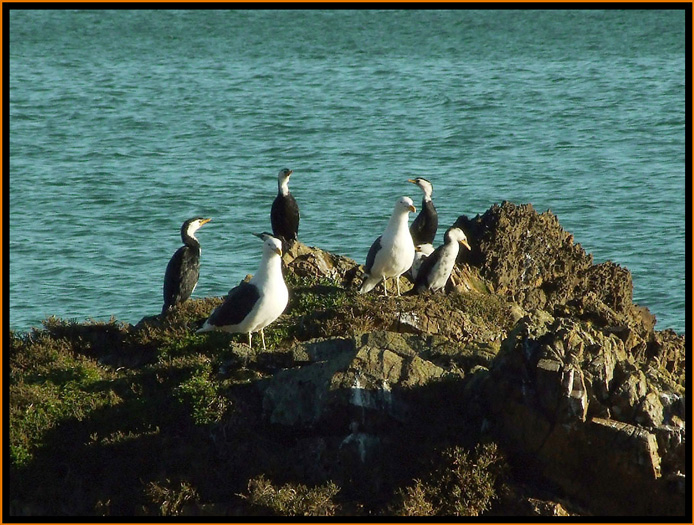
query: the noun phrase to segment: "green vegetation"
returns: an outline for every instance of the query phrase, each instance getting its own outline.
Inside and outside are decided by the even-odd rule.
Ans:
[[[358,295],[330,279],[299,278],[289,274],[290,302],[284,314],[265,331],[268,350],[263,353],[258,335],[253,337],[254,349],[248,349],[246,334],[211,333],[198,335],[194,332],[223,298],[191,300],[163,316],[154,316],[132,326],[115,321],[81,323],[49,317],[41,329],[9,334],[10,376],[10,500],[13,515],[184,515],[192,509],[213,508],[213,512],[240,515],[259,513],[287,516],[330,516],[342,512],[354,514],[381,513],[392,505],[389,497],[359,489],[360,480],[343,477],[329,482],[327,477],[305,484],[303,467],[295,457],[304,439],[267,426],[257,386],[279,370],[306,364],[305,351],[294,352],[296,344],[318,337],[347,337],[364,331],[397,330],[402,313],[422,315],[425,308],[450,316],[455,298],[441,294],[433,298]],[[438,507],[458,509],[442,495],[455,484],[453,480],[438,492],[429,484],[418,482],[407,490],[408,499],[401,505],[403,515],[440,513]],[[469,515],[487,508],[491,490],[460,494]],[[410,453],[429,441],[418,440],[399,445],[398,453]],[[483,472],[479,468],[471,478],[454,478],[482,486]],[[408,466],[398,465],[398,480],[408,479]],[[348,428],[337,428],[338,446]],[[482,499],[476,504],[471,499],[475,494]],[[393,455],[385,455],[382,461],[392,461]],[[449,480],[440,471],[434,475]],[[427,401],[432,394],[421,393]]]
[[[262,475],[250,480],[248,484],[247,494],[242,494],[243,498],[248,500],[251,506],[258,507],[260,512],[264,515],[287,516],[334,516],[339,507],[333,500],[340,490],[334,483],[329,482],[322,486],[310,488],[302,484],[286,484],[277,488]]]
[[[505,463],[496,446],[492,444],[478,445],[472,455],[460,447],[455,447],[445,450],[439,464],[428,474],[424,480],[416,479],[413,485],[407,487],[399,492],[400,501],[394,514],[408,516],[477,516],[491,507],[491,503],[496,497],[496,483],[503,471]]]

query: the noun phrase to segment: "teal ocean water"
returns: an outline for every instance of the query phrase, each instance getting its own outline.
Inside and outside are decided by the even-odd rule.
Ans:
[[[179,227],[186,218],[199,215],[214,219],[197,234],[202,244],[201,278],[193,297],[220,296],[258,266],[262,244],[250,232],[270,230],[269,215],[280,167],[294,169],[290,186],[301,208],[300,240],[363,262],[371,242],[384,228],[397,197],[409,194],[419,207],[421,192],[406,180],[420,175],[432,181],[441,224],[439,234],[461,214],[475,215],[504,200],[552,210],[597,263],[609,259],[632,270],[635,300],[656,314],[659,328],[685,329],[685,15],[683,10],[537,10],[311,11],[11,10],[9,14],[9,167],[10,326],[25,331],[51,314],[73,320],[117,318],[130,323],[161,310],[163,274],[169,258],[180,245]]]

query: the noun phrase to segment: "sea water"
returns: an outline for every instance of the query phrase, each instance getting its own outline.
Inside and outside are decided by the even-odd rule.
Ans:
[[[440,227],[438,243],[446,227],[463,214],[472,217],[505,200],[555,212],[563,226],[597,262],[612,260],[633,272],[634,300],[657,315],[657,328],[685,332],[685,36],[685,10],[259,10],[9,10],[9,289],[11,329],[26,330],[50,315],[79,320],[116,318],[131,323],[161,310],[163,275],[169,258],[180,245],[180,225],[191,216],[213,217],[197,234],[202,246],[201,278],[193,297],[220,296],[258,267],[262,244],[251,232],[270,231],[269,213],[281,167],[294,169],[289,185],[301,208],[301,241],[363,262],[373,239],[383,231],[398,196],[409,195],[420,208],[421,192],[406,179],[420,176],[432,180]]]

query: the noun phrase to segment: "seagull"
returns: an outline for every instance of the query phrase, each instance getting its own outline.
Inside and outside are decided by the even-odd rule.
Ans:
[[[194,217],[185,221],[181,227],[181,237],[184,245],[179,248],[170,259],[165,272],[163,291],[164,304],[162,311],[162,315],[176,305],[186,301],[192,294],[198,283],[199,275],[201,248],[199,242],[194,233],[202,226],[211,220],[210,218]]]
[[[426,290],[438,291],[443,289],[447,282],[453,269],[459,250],[459,245],[463,245],[469,250],[471,250],[464,232],[460,228],[454,227],[450,227],[446,232],[444,236],[444,244],[436,248],[433,253],[426,258],[421,265],[414,284],[413,293],[418,294]]]
[[[421,210],[410,227],[410,231],[415,245],[429,243],[430,245],[434,241],[438,225],[438,217],[437,212],[432,200],[433,186],[429,180],[419,177],[414,179],[408,179],[409,182],[417,185],[424,193]]]
[[[415,246],[415,253],[414,260],[411,269],[412,280],[416,280],[418,272],[424,260],[434,251],[434,246],[430,243],[423,243]]]
[[[233,333],[248,333],[248,345],[252,348],[252,333],[260,331],[264,351],[266,347],[263,329],[276,320],[284,311],[288,302],[288,290],[282,274],[281,267],[282,244],[280,240],[267,233],[253,233],[264,241],[263,252],[260,265],[254,276],[247,282],[243,282],[229,291],[224,303],[214,310],[197,333],[201,333],[217,330]]]
[[[384,284],[384,296],[387,296],[386,281],[387,277],[394,277],[397,285],[397,292],[400,296],[399,276],[410,268],[413,262],[415,253],[413,241],[408,229],[409,212],[417,212],[410,197],[401,197],[396,203],[390,220],[383,234],[374,241],[367,255],[365,269],[366,276],[358,293],[365,293],[371,290],[382,280]]]
[[[290,193],[288,185],[290,176],[294,171],[287,168],[282,168],[278,174],[278,194],[273,202],[271,210],[271,225],[274,236],[282,240],[285,246],[298,239],[298,232],[300,217],[298,205],[293,195]]]

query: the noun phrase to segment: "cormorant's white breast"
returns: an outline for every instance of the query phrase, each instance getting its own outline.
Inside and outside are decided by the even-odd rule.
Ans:
[[[185,221],[181,228],[181,237],[184,245],[177,250],[171,258],[166,268],[163,289],[163,296],[164,302],[162,314],[166,312],[172,307],[185,301],[191,296],[198,282],[199,277],[200,257],[201,251],[199,242],[195,236],[195,232],[203,225],[210,221],[210,218],[195,217]]]

